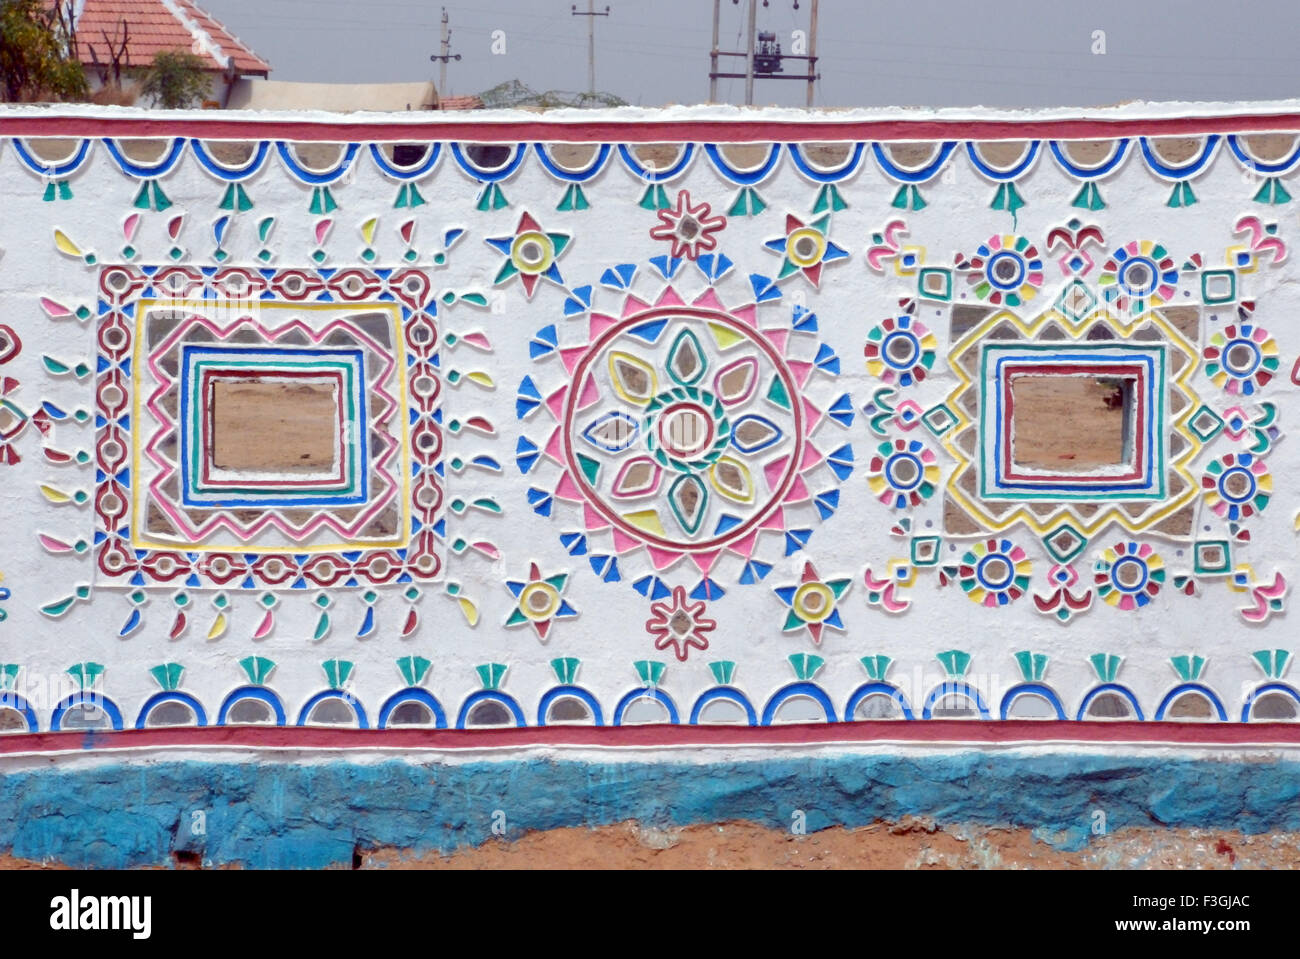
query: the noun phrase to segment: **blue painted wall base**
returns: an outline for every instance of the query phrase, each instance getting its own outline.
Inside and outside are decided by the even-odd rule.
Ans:
[[[636,820],[658,827],[741,819],[776,828],[789,828],[793,809],[805,810],[808,832],[834,825],[853,827],[910,815],[931,817],[941,824],[971,823],[1025,827],[1060,849],[1077,850],[1089,843],[1092,811],[1105,811],[1108,830],[1157,824],[1243,830],[1300,830],[1300,761],[1249,762],[1108,756],[1022,756],[971,753],[928,757],[836,756],[709,764],[552,761],[485,762],[450,766],[389,761],[374,764],[339,761],[306,765],[185,761],[109,765],[62,771],[17,771],[0,776],[0,849],[19,857],[92,867],[122,867],[171,863],[173,850],[195,851],[212,864],[237,863],[247,867],[313,868],[350,863],[354,848],[393,847],[444,852],[490,839],[494,810],[505,813],[508,839],[532,830]],[[204,835],[192,835],[195,812],[203,813]]]

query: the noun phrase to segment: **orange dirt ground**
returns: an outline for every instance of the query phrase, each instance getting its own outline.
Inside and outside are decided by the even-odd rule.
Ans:
[[[529,833],[511,842],[494,840],[476,848],[464,848],[445,856],[434,853],[415,854],[398,849],[359,850],[354,869],[1252,869],[1300,869],[1300,833],[1280,832],[1251,835],[1220,830],[1131,828],[1093,839],[1084,851],[1064,853],[1037,839],[1026,829],[966,825],[941,827],[921,818],[854,829],[835,827],[800,836],[740,821],[663,830],[628,822],[593,829],[571,828]],[[0,855],[0,869],[57,869],[63,866]],[[187,857],[178,857],[177,868],[197,868]]]
[[[830,828],[800,837],[741,821],[668,830],[651,829],[632,822],[592,829],[573,828],[531,833],[511,842],[495,841],[447,855],[413,855],[390,849],[362,853],[362,868],[411,869],[571,868],[576,869],[957,869],[1230,868],[1271,869],[1300,867],[1300,833],[1272,833],[1250,836],[1235,832],[1188,829],[1126,829],[1094,840],[1085,851],[1064,853],[1033,837],[1029,830],[978,826],[937,827],[926,820],[913,819],[894,824],[880,823],[858,829]]]

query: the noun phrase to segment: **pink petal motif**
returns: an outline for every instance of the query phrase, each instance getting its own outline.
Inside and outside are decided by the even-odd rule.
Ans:
[[[721,550],[715,550],[705,553],[696,553],[691,556],[692,559],[703,574],[707,576],[710,571],[717,561],[721,553]]]
[[[719,371],[714,380],[714,390],[725,406],[732,406],[747,400],[754,394],[758,380],[758,363],[756,357],[748,356],[730,364]]]
[[[642,543],[635,538],[623,532],[616,527],[613,531],[613,540],[615,552],[621,554],[629,552],[640,547]]]
[[[646,548],[652,562],[656,569],[661,571],[670,567],[681,559],[681,553],[673,550],[665,549],[651,545],[647,545]]]
[[[631,498],[649,494],[658,490],[662,476],[662,468],[649,456],[639,456],[625,463],[618,474],[611,489],[610,495],[617,498]]]
[[[622,317],[625,318],[650,309],[650,304],[632,295],[628,295],[624,302],[623,306]]]
[[[40,303],[42,308],[51,319],[61,319],[73,316],[73,311],[67,307],[53,300],[46,297],[40,297]]]
[[[806,385],[809,378],[814,367],[812,363],[802,361],[788,360],[788,365],[794,374],[797,385],[802,389]]]
[[[667,287],[655,303],[655,307],[674,306],[684,306],[684,303],[677,293],[671,287]]]
[[[585,498],[572,479],[567,470],[561,477],[554,495],[558,498],[575,502],[583,502]]]
[[[589,331],[590,339],[594,340],[602,333],[618,322],[618,318],[604,314],[596,313],[592,312],[589,316]]]
[[[170,239],[174,241],[178,238],[184,221],[184,215],[178,215],[169,220],[167,230]]]
[[[125,239],[128,243],[132,242],[142,216],[136,212],[126,217],[123,224],[123,234]]]
[[[594,531],[604,529],[611,525],[608,519],[596,510],[588,503],[584,503],[584,526],[589,531]]]
[[[717,295],[714,289],[710,287],[701,294],[691,305],[714,310],[724,313],[726,309]]]
[[[770,489],[777,489],[790,461],[790,456],[782,456],[764,466],[764,472]]]

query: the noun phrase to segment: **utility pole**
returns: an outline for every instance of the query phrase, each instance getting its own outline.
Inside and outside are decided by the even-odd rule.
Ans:
[[[749,0],[748,23],[748,39],[745,93],[746,105],[753,105],[755,67],[754,62],[757,6],[757,0]]]
[[[584,12],[578,11],[576,4],[571,6],[571,16],[584,16],[588,18],[589,30],[588,58],[589,64],[589,93],[594,95],[596,91],[595,82],[595,69],[594,18],[598,16],[610,16],[610,7],[606,6],[604,12],[595,12],[594,7],[594,0],[588,0],[588,9]]]
[[[717,102],[717,80],[721,78],[745,79],[745,104],[753,105],[754,80],[793,80],[807,82],[807,105],[812,107],[815,96],[815,83],[821,76],[817,72],[816,37],[818,29],[819,0],[811,0],[807,53],[784,53],[774,32],[757,33],[757,0],[747,0],[748,43],[745,52],[719,49],[719,13],[721,0],[714,0],[713,46],[710,52],[711,63],[710,78],[710,101]],[[745,58],[745,72],[730,72],[718,70],[720,57]],[[806,73],[785,73],[783,65],[784,61],[805,61],[809,65]],[[793,0],[794,11],[800,10],[799,0]],[[763,5],[768,7],[770,0],[763,0]],[[739,5],[740,0],[732,0],[733,5]]]
[[[817,58],[816,53],[816,42],[818,26],[818,6],[819,0],[811,0],[809,41],[808,50],[808,73],[807,106],[811,108],[814,104],[814,100]]]
[[[710,88],[709,102],[717,103],[717,82],[719,47],[720,0],[714,0],[712,25],[713,29],[711,55]]]
[[[436,55],[431,55],[430,60],[440,63],[439,85],[437,91],[439,98],[445,95],[446,89],[446,75],[448,60],[454,60],[459,61],[462,57],[458,54],[450,55],[450,41],[451,33],[449,29],[449,20],[445,6],[442,10],[441,23],[441,40],[440,53]]]

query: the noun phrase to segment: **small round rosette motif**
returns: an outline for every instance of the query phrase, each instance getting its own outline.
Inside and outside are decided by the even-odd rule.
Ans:
[[[1168,302],[1173,296],[1178,279],[1178,272],[1173,259],[1162,245],[1149,241],[1133,241],[1114,251],[1104,265],[1098,283],[1104,288],[1103,297],[1109,303],[1113,303],[1120,309],[1140,313],[1151,307],[1158,307]]]
[[[974,545],[963,556],[958,571],[958,580],[961,587],[971,600],[987,607],[995,607],[1007,605],[1021,597],[1028,589],[1033,566],[1023,549],[1006,539],[991,539]]]
[[[936,337],[921,323],[908,314],[884,320],[869,332],[864,350],[868,372],[888,384],[908,387],[923,380],[935,362],[937,345]]]
[[[965,265],[971,272],[968,279],[976,296],[993,304],[1016,308],[1037,294],[1044,281],[1043,262],[1035,246],[1023,237],[1008,234],[994,236],[978,248],[975,255]]]
[[[1254,394],[1274,377],[1280,364],[1276,342],[1264,328],[1251,324],[1229,326],[1213,335],[1203,352],[1206,374],[1216,386],[1230,394],[1249,396]]]
[[[1105,550],[1095,568],[1095,583],[1098,595],[1111,605],[1123,610],[1130,610],[1146,606],[1157,594],[1166,577],[1163,561],[1150,545],[1127,540]]]
[[[1230,521],[1240,521],[1264,510],[1271,498],[1272,480],[1266,465],[1260,458],[1249,453],[1237,453],[1226,455],[1210,463],[1202,477],[1202,484],[1209,507],[1219,516]]]
[[[870,461],[868,480],[870,491],[886,505],[900,509],[919,505],[929,499],[936,489],[940,473],[935,454],[918,441],[899,439],[881,443]]]

